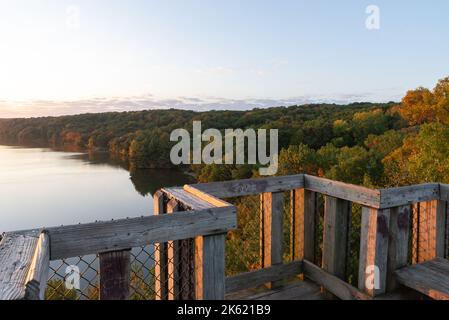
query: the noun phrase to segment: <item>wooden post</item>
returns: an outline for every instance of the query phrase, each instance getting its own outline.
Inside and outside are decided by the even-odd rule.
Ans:
[[[388,249],[390,218],[390,209],[379,209],[364,207],[362,209],[361,235],[360,244],[359,281],[359,289],[373,296],[379,295],[385,293],[386,288]]]
[[[168,248],[167,243],[156,243],[155,246],[155,290],[156,300],[168,300]],[[154,210],[154,215],[160,215],[165,214],[164,205],[164,195],[161,191],[157,191],[153,196]]]
[[[405,267],[408,263],[410,225],[411,217],[411,209],[409,205],[390,209],[390,227],[389,238],[388,261],[387,286],[387,291],[394,291],[398,286],[394,272],[398,269]]]
[[[292,190],[291,197],[292,222],[291,224],[292,228],[291,232],[292,236],[292,256],[293,260],[301,260],[305,259],[314,263],[315,263],[315,239],[316,217],[316,193],[305,189]]]
[[[350,228],[350,222],[352,209],[351,202],[344,200],[328,196],[326,196],[325,199],[324,221],[323,232],[323,253],[322,266],[324,270],[337,277],[344,280],[346,276],[346,266],[348,242],[348,236]]]
[[[423,202],[415,205],[415,211],[418,216],[414,221],[413,229],[414,248],[415,252],[413,262],[415,263],[419,263],[431,260],[437,257],[445,257],[445,243],[446,239],[445,235],[446,231],[447,207],[447,202],[438,200],[431,201]]]
[[[202,263],[202,299],[207,300],[224,300],[225,294],[225,241],[226,235],[222,234],[220,235],[216,235],[203,237]]]
[[[179,299],[180,282],[179,277],[180,277],[179,270],[180,257],[179,256],[179,241],[169,241],[168,244],[168,300],[175,300]],[[167,205],[167,212],[168,214],[176,212],[179,210],[179,205],[176,200],[172,199]]]
[[[100,300],[125,300],[129,299],[130,273],[130,250],[125,250],[121,251],[118,251],[102,253],[99,254],[100,266]]]
[[[47,285],[49,268],[50,248],[50,240],[47,234],[44,232],[39,235],[39,238],[35,250],[34,254],[27,277],[25,281],[27,288],[25,298],[27,300],[45,300],[45,293]]]
[[[183,239],[176,241],[169,241],[168,246],[168,300],[192,300],[195,296],[195,272],[194,239]],[[170,214],[180,210],[180,206],[177,200],[172,199],[167,205],[167,213]]]
[[[261,204],[263,221],[261,228],[263,236],[263,245],[262,266],[263,268],[283,263],[283,222],[284,200],[284,196],[282,192],[276,193],[264,193],[262,196],[262,202]],[[275,287],[281,284],[277,282],[271,284],[270,287]]]

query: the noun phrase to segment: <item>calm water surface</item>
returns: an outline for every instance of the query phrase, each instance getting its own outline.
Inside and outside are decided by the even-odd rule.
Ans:
[[[23,148],[4,146],[0,146],[0,232],[33,228],[55,226],[148,215],[152,214],[152,194],[158,189],[162,187],[181,185],[192,181],[190,177],[178,171],[172,170],[140,170],[130,173],[125,164],[113,161],[105,154],[90,154],[59,152],[47,149]]]

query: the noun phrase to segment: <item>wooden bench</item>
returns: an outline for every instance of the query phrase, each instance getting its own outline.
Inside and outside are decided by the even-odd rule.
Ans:
[[[400,269],[395,272],[397,277],[398,282],[405,286],[415,290],[434,299],[443,300],[449,300],[449,260],[441,258],[437,258],[435,259],[418,264]]]

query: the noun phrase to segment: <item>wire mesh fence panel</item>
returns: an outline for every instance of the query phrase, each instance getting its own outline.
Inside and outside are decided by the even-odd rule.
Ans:
[[[284,192],[284,200],[283,223],[283,263],[291,262],[293,259],[293,228],[292,226],[293,224],[292,192]]]
[[[347,277],[346,281],[350,284],[356,287],[358,286],[359,258],[360,260],[360,247],[361,225],[361,221],[362,205],[353,203],[351,210],[351,215],[349,232],[348,237],[347,262],[346,261],[347,268],[346,273]]]
[[[167,291],[172,294],[174,299],[194,299],[194,249],[193,240],[188,240],[170,242],[167,249],[172,250],[176,244],[172,257],[165,262],[156,259],[155,250],[160,248],[159,244],[133,248],[130,252],[130,267],[129,300],[143,300],[168,299],[167,295],[161,296],[161,292],[156,292],[156,281],[161,281],[161,275],[157,276],[154,267],[164,265],[167,281],[162,285],[167,286]],[[100,296],[100,267],[98,254],[53,261],[50,264],[50,269],[45,298],[49,300],[98,300]]]
[[[89,255],[87,256],[70,258],[62,260],[54,261],[50,263],[49,279],[47,283],[47,287],[45,296],[46,300],[92,300],[97,299],[99,291],[99,258],[95,255]]]
[[[228,200],[237,207],[237,217],[238,225],[237,229],[228,233],[226,244],[226,275],[230,276],[250,271],[256,270],[261,268],[261,211],[261,206],[260,195],[249,196]]]
[[[414,264],[418,263],[418,255],[419,249],[418,251],[419,243],[419,212],[420,210],[418,202],[417,204],[413,204],[411,207],[411,214],[410,237],[409,244],[410,242],[409,250],[410,264]]]
[[[131,251],[130,287],[130,300],[153,300],[156,298],[155,285],[155,267],[158,262],[156,261],[154,252],[155,246],[150,246],[135,248]]]
[[[324,219],[324,204],[325,200],[324,195],[320,194],[316,194],[316,205],[315,212],[316,216],[315,225],[315,256],[314,263],[320,266],[322,265],[323,247],[323,241]]]
[[[439,220],[436,216],[440,214],[437,209],[438,201],[429,201],[417,203],[412,206],[412,228],[411,232],[412,236],[411,244],[412,242],[411,263],[420,263],[435,258],[437,255],[439,243],[437,237],[439,237],[437,225]]]

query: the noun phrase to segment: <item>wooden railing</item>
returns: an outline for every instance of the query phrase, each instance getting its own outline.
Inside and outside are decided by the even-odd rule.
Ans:
[[[48,261],[89,254],[100,254],[100,299],[125,299],[129,270],[117,266],[129,264],[129,249],[156,243],[155,290],[159,299],[224,299],[225,294],[261,285],[279,286],[285,278],[302,275],[322,286],[330,293],[342,299],[369,299],[395,292],[397,285],[394,272],[409,263],[409,254],[411,250],[414,263],[448,255],[447,210],[449,198],[449,185],[435,183],[375,190],[303,174],[292,176],[210,183],[163,189],[154,195],[154,216],[5,234],[0,247],[0,299],[26,299],[41,298]],[[260,194],[261,204],[262,269],[225,278],[225,241],[227,232],[237,227],[236,208],[224,199]],[[345,281],[352,203],[362,205],[358,289]],[[292,262],[283,263],[283,205],[285,192],[290,192],[292,224]],[[316,199],[319,193],[324,196],[322,259],[318,264],[315,260],[317,233]],[[412,219],[412,209],[423,212],[417,222]],[[409,243],[410,237],[414,244],[412,249]]]

